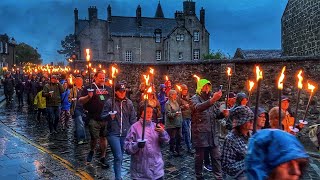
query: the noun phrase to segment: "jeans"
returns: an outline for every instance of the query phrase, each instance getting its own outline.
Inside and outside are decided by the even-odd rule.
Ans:
[[[222,180],[221,160],[221,155],[220,150],[218,146],[213,146],[215,147],[196,147],[195,162],[195,167],[196,179],[203,179],[203,172],[202,174],[203,168],[203,163],[205,151],[208,150],[210,155],[213,168],[213,172],[215,179],[220,180]]]
[[[191,148],[191,119],[189,118],[185,118],[182,123],[182,135],[183,137],[188,150],[192,149]]]
[[[77,114],[77,115],[74,119],[75,123],[76,137],[77,141],[84,140],[86,139],[85,128],[84,123],[82,117],[82,116]]]
[[[114,164],[115,180],[120,180],[121,178],[121,169],[123,157],[124,149],[124,143],[125,137],[121,137],[116,135],[110,135],[106,137],[108,138],[107,139],[114,157]]]
[[[50,132],[54,131],[53,130],[57,131],[58,121],[59,123],[60,107],[58,106],[54,106],[50,107],[45,108],[47,109],[48,121],[48,123]]]

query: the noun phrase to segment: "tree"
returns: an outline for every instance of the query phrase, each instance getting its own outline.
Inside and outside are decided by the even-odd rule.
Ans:
[[[204,54],[203,57],[204,60],[215,59],[227,59],[227,56],[220,50],[219,50],[215,52],[211,50],[210,50],[209,54]]]
[[[35,49],[29,45],[25,43],[19,43],[15,48],[15,52],[16,60],[17,64],[24,63],[28,62],[36,64],[41,64],[42,62],[41,56],[38,52],[37,49]]]
[[[58,50],[56,51],[60,54],[64,54],[67,58],[71,57],[73,53],[75,50],[75,36],[72,34],[70,34],[66,36],[64,40],[61,41],[62,50]]]

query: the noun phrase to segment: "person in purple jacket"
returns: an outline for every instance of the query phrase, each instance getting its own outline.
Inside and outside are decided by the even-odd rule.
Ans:
[[[141,147],[137,139],[141,139],[143,124],[144,106],[142,105],[139,109],[140,118],[137,122],[132,125],[127,135],[125,140],[125,144],[124,148],[127,154],[131,155],[131,166],[130,164],[131,179],[138,180],[162,180],[164,175],[164,164],[161,152],[160,145],[162,143],[168,143],[170,139],[169,135],[164,129],[164,127],[151,121],[153,113],[153,108],[148,105],[146,109],[146,115],[145,138],[146,141],[143,148],[138,148]]]

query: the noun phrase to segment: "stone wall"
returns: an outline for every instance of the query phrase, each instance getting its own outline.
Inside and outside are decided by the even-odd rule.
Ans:
[[[255,80],[255,73],[254,69],[255,65],[259,65],[263,72],[263,80],[261,85],[260,104],[268,109],[276,105],[278,101],[277,81],[283,66],[286,66],[283,94],[291,98],[291,106],[295,109],[297,93],[297,79],[296,74],[301,69],[303,70],[304,84],[305,86],[308,79],[314,84],[318,84],[316,90],[310,110],[316,110],[317,101],[320,97],[320,90],[317,88],[320,83],[320,57],[302,57],[292,58],[271,59],[267,60],[263,59],[237,60],[214,60],[191,63],[163,63],[155,65],[150,64],[126,63],[117,64],[120,70],[118,80],[126,80],[134,92],[136,92],[140,83],[143,79],[142,75],[147,72],[149,67],[153,67],[156,73],[154,82],[157,88],[160,83],[164,83],[165,75],[168,75],[174,84],[187,84],[192,95],[195,91],[196,87],[196,80],[192,76],[195,74],[211,81],[215,90],[219,87],[220,84],[224,85],[223,90],[224,96],[227,88],[226,64],[230,65],[233,69],[233,72],[231,80],[231,91],[238,92],[242,91],[247,92],[247,84],[248,80]],[[301,94],[299,117],[302,118],[308,99],[310,93],[304,90],[303,90]],[[256,89],[254,89],[250,101],[255,103]],[[76,67],[80,68],[85,66],[80,62],[77,62]],[[106,68],[110,67],[110,64],[105,63],[102,65]],[[97,65],[101,62],[93,62]],[[320,107],[318,104],[318,111]]]
[[[284,56],[311,56],[320,55],[320,0],[288,0],[288,3],[284,12],[281,20],[282,28],[282,48]]]

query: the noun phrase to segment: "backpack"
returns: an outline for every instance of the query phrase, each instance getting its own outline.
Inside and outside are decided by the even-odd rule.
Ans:
[[[318,128],[320,128],[320,124],[316,124],[309,127],[309,137],[310,139],[313,143],[314,145],[315,143],[316,147],[319,147],[318,138],[317,136]]]

